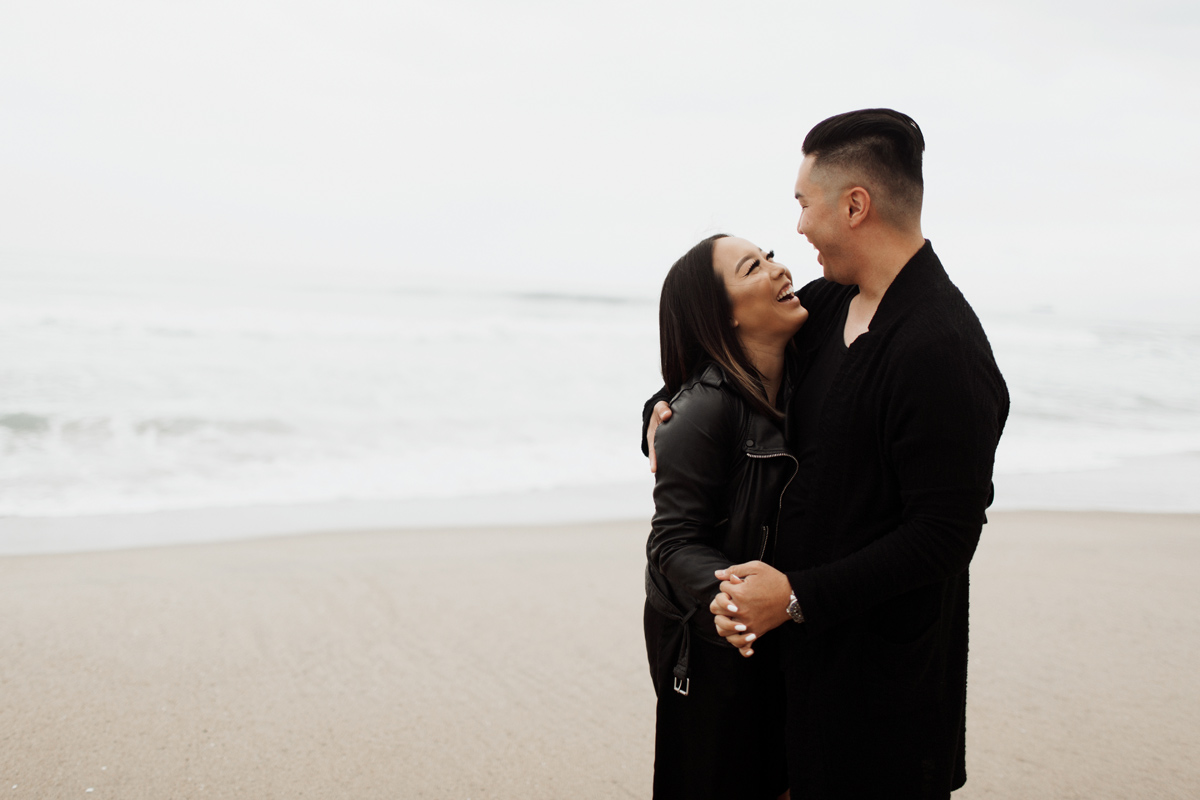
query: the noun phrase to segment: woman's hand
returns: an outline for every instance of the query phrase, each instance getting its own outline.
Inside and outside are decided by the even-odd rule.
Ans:
[[[789,620],[786,610],[792,589],[785,575],[767,564],[755,561],[716,571],[716,577],[722,580],[720,591],[710,604],[710,611],[715,617],[718,633],[741,651],[744,656],[751,655],[750,642]]]
[[[728,594],[724,592],[719,592],[710,604],[710,612],[714,614],[717,633],[738,649],[745,658],[753,655],[751,644],[758,637],[755,633],[748,631],[747,626],[732,616],[739,610]],[[742,579],[735,575],[729,575],[729,582],[741,583]]]
[[[718,614],[714,617],[718,634],[723,637],[740,651],[743,656],[748,657],[753,655],[752,643],[757,640],[757,635],[747,631],[745,625],[727,616]],[[717,595],[722,598],[725,595]]]

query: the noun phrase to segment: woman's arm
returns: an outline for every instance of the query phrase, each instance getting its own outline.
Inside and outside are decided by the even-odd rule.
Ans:
[[[698,383],[675,398],[672,422],[659,428],[656,444],[660,460],[654,492],[655,510],[647,552],[650,563],[667,578],[681,602],[707,607],[717,591],[718,583],[713,572],[729,566],[729,559],[716,545],[716,530],[724,511],[727,486],[740,425],[735,400],[718,387]]]

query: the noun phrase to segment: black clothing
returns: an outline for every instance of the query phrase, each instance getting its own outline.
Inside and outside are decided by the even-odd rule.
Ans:
[[[796,478],[788,488],[783,501],[779,529],[788,534],[777,538],[776,564],[795,563],[797,547],[804,530],[803,511],[808,502],[808,496],[815,481],[818,425],[826,397],[848,350],[843,336],[834,334],[826,336],[813,352],[811,362],[806,368],[788,407],[787,442],[798,458],[798,469]],[[830,330],[839,333],[844,327],[852,294],[848,292],[842,300],[840,310],[835,306],[830,309],[834,315]]]
[[[722,370],[714,364],[706,364],[670,401],[673,414],[670,424],[658,428],[656,450],[661,459],[654,490],[655,512],[647,548],[648,575],[667,598],[684,613],[694,608],[707,609],[720,584],[713,573],[734,563],[763,558],[777,525],[781,495],[796,473],[796,460],[787,448],[782,431],[774,422],[754,411],[726,381]],[[715,642],[723,644],[709,619],[696,628]]]
[[[771,642],[769,637],[756,644],[754,657],[744,658],[734,647],[711,644],[707,639],[693,638],[686,696],[673,690],[677,680],[672,671],[684,628],[658,613],[647,601],[644,618],[647,652],[657,697],[653,795],[654,800],[684,800],[742,798],[773,800],[787,789],[784,677],[778,656],[784,640]],[[707,607],[700,611],[711,620]]]
[[[807,621],[782,627],[790,645],[785,656],[789,711],[789,775],[794,798],[943,798],[965,782],[965,710],[967,654],[968,570],[990,502],[994,453],[1008,413],[1009,395],[977,316],[947,276],[928,241],[889,286],[866,332],[851,344],[824,403],[817,430],[815,471],[804,509],[804,530],[777,566],[787,574]],[[796,339],[802,366],[829,336],[841,336],[831,311],[857,289],[818,279],[797,293],[812,316]]]
[[[926,242],[889,286],[869,326],[846,350],[816,421],[810,482],[789,519],[800,519],[800,528],[781,527],[775,565],[787,574],[807,622],[787,623],[762,641],[782,636],[788,711],[788,770],[792,797],[803,800],[888,798],[894,800],[945,798],[965,782],[965,717],[969,565],[992,497],[993,456],[1010,408],[1007,390],[979,321]],[[839,312],[858,289],[818,279],[796,292],[811,316],[795,339],[797,376],[802,385],[823,344],[844,334]],[[662,392],[648,400],[642,416],[645,423]],[[794,406],[789,426],[794,432],[802,423]],[[658,440],[674,421],[658,428]]]
[[[738,562],[763,558],[776,530],[782,493],[795,474],[796,460],[786,449],[782,429],[755,411],[728,385],[720,368],[711,364],[702,367],[671,400],[671,424],[660,427],[655,446],[660,458],[654,491],[655,513],[647,548],[645,633],[650,667],[658,697],[654,798],[776,798],[786,787],[783,721],[785,704],[777,655],[780,645],[770,645],[748,660],[717,635],[709,606],[720,585],[713,572]],[[731,712],[737,715],[736,737],[719,735]]]

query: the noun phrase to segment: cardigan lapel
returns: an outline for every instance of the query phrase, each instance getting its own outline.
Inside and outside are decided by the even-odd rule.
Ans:
[[[869,326],[869,333],[880,333],[904,315],[907,310],[919,302],[938,284],[949,280],[938,258],[934,252],[930,241],[926,239],[924,245],[905,265],[887,289]]]

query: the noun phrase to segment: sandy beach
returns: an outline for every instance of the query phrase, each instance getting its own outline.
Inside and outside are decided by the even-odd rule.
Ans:
[[[645,521],[550,526],[326,534],[118,551],[0,558],[0,790],[9,797],[212,798],[642,798],[650,796],[654,702],[640,632]],[[997,511],[974,561],[967,786],[955,798],[1194,798],[1200,793],[1200,682],[1200,630],[1194,577],[1200,570],[1200,515]]]

